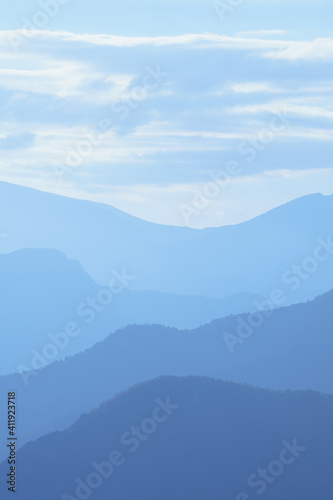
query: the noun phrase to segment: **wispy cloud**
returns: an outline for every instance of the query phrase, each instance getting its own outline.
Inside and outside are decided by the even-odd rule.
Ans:
[[[301,60],[333,60],[333,38],[318,38],[312,41],[291,42],[287,48],[279,49],[265,53],[264,56],[268,58],[286,60],[292,61]]]
[[[27,69],[22,69],[4,68],[0,69],[0,87],[9,90],[23,92],[30,92],[38,94],[51,95],[62,98],[73,97],[86,101],[94,102],[102,104],[117,100],[121,94],[127,89],[135,75],[115,74],[104,74],[94,72],[92,68],[85,64],[69,61],[55,61],[45,60],[40,63],[41,68]],[[96,90],[93,86],[97,86]]]
[[[269,82],[257,82],[238,82],[227,84],[221,89],[214,92],[215,95],[220,96],[224,95],[231,92],[243,94],[271,94],[280,93],[284,92],[284,89],[280,88]]]
[[[157,47],[168,46],[184,46],[195,49],[206,49],[213,48],[263,51],[262,56],[266,58],[292,60],[311,60],[318,59],[331,60],[333,56],[333,38],[319,38],[309,41],[300,41],[280,39],[262,38],[262,30],[251,32],[246,36],[230,36],[211,33],[194,33],[171,36],[145,36],[137,37],[102,34],[81,34],[64,31],[57,31],[37,30],[33,32],[34,40],[40,40],[44,42],[48,40],[56,40],[60,42],[68,42],[102,46],[132,48],[142,46],[153,46]],[[8,48],[8,41],[11,36],[20,36],[20,30],[14,31],[0,31],[0,46]],[[283,34],[278,30],[280,35]]]
[[[274,101],[270,102],[252,104],[243,106],[241,105],[230,109],[230,112],[234,114],[248,114],[257,115],[263,113],[269,113],[278,114],[285,104],[285,101]],[[290,112],[292,115],[305,118],[326,118],[332,121],[333,117],[333,111],[330,109],[317,106],[301,105],[294,103],[289,102],[288,104]]]

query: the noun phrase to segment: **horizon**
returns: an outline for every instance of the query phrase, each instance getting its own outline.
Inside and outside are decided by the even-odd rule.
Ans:
[[[259,213],[248,219],[243,220],[232,224],[228,224],[217,226],[208,226],[200,228],[193,227],[184,225],[168,224],[160,223],[153,220],[145,219],[141,218],[134,214],[120,209],[119,208],[108,203],[104,203],[93,199],[89,199],[78,197],[61,194],[54,192],[49,191],[28,186],[0,180],[0,184],[7,184],[15,187],[26,188],[26,189],[43,193],[58,196],[64,198],[68,198],[72,200],[95,203],[100,205],[104,205],[119,211],[125,214],[148,223],[157,224],[162,226],[181,227],[200,230],[226,227],[235,226],[248,222],[264,215],[270,212],[297,201],[303,198],[307,198],[314,197],[318,196],[327,197],[333,196],[333,194],[326,194],[318,192],[309,193],[299,197],[291,199],[280,205],[274,206],[263,212]]]

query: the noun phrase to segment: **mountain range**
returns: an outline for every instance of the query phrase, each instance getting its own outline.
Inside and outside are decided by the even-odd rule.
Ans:
[[[194,328],[224,316],[255,310],[255,301],[261,298],[253,294],[239,294],[223,299],[214,299],[195,295],[184,296],[160,292],[128,290],[123,274],[115,272],[113,287],[102,287],[96,284],[77,261],[67,259],[60,251],[45,249],[25,249],[7,254],[0,254],[0,301],[1,305],[0,330],[6,333],[2,340],[2,349],[3,357],[0,368],[0,375],[31,369],[34,358],[38,357],[40,366],[82,351],[94,345],[116,330],[131,324],[159,324],[183,329]],[[76,323],[77,335],[63,339],[68,325]]]
[[[144,221],[124,213],[108,205],[68,198],[16,185],[0,182],[0,213],[5,214],[1,222],[0,233],[7,236],[2,242],[3,252],[8,253],[25,248],[54,249],[64,253],[68,258],[79,261],[87,273],[100,285],[106,285],[112,277],[112,270],[125,270],[134,278],[130,284],[130,289],[156,291],[186,295],[202,295],[215,298],[222,298],[239,293],[253,293],[266,297],[276,288],[284,287],[289,304],[311,299],[331,289],[333,223],[328,214],[333,210],[333,196],[309,195],[290,202],[256,218],[238,225],[198,230],[185,227],[164,226]]]
[[[20,445],[54,430],[64,429],[82,414],[96,408],[104,401],[138,383],[164,375],[177,376],[199,375],[253,385],[257,387],[284,390],[312,390],[333,395],[333,384],[331,373],[333,354],[333,339],[330,327],[333,296],[333,290],[309,303],[295,305],[261,313],[262,325],[255,328],[250,327],[255,318],[260,318],[259,313],[230,316],[193,330],[182,331],[157,325],[131,325],[110,335],[104,340],[84,352],[60,362],[55,362],[40,370],[0,377],[0,397],[5,398],[8,390],[16,389],[20,399]],[[4,408],[0,413],[0,426],[6,426],[6,414]]]
[[[332,377],[333,340],[331,331],[333,250],[332,196],[308,195],[239,225],[200,230],[158,225],[133,217],[107,205],[74,199],[0,182],[0,245],[0,287],[2,350],[0,377],[0,401],[7,401],[9,391],[16,391],[18,440],[0,448],[0,460],[5,460],[11,446],[18,451],[17,499],[45,500],[127,499],[131,498],[199,500],[224,498],[250,500],[264,493],[269,500],[332,499],[330,472],[333,461],[330,427],[333,410],[333,386]],[[8,426],[6,405],[0,405],[0,430]],[[8,462],[0,463],[0,478],[6,477]]]

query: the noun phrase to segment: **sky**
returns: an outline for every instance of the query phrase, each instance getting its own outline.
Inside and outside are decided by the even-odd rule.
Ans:
[[[300,196],[317,192],[333,194],[332,145],[333,41],[331,23],[333,8],[332,0],[170,0],[166,1],[46,0],[19,0],[3,8],[0,23],[0,179],[6,181],[67,196],[107,203],[138,217],[163,224],[186,225],[199,228],[239,223]]]

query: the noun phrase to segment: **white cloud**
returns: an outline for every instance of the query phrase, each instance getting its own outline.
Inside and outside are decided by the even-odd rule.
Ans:
[[[277,178],[290,179],[299,180],[314,176],[326,175],[333,176],[333,169],[321,168],[316,169],[302,170],[279,169],[281,170],[264,171],[261,176],[255,176],[258,178],[262,178],[266,177],[271,178]]]
[[[333,60],[333,38],[319,38],[312,41],[291,42],[289,46],[283,49],[267,52],[264,57],[275,59],[280,59],[293,61],[300,60]]]
[[[255,50],[263,51],[262,56],[267,58],[291,60],[315,60],[320,59],[331,60],[333,56],[333,38],[319,38],[309,41],[300,41],[262,38],[263,34],[279,35],[284,34],[279,30],[263,30],[248,32],[246,36],[242,33],[235,36],[220,35],[212,33],[206,33],[200,34],[194,33],[171,36],[144,36],[140,37],[120,36],[105,34],[81,34],[64,31],[35,30],[30,33],[33,42],[40,41],[45,45],[46,40],[56,40],[60,42],[71,42],[102,46],[118,47],[163,46],[173,46],[184,45],[194,49],[204,49],[219,48],[224,49]],[[8,52],[9,36],[23,36],[20,30],[0,31],[0,46]]]
[[[94,72],[90,66],[86,64],[69,61],[59,61],[45,60],[40,62],[39,68],[29,69],[4,68],[0,69],[0,87],[13,91],[24,92],[32,92],[37,94],[52,95],[62,98],[71,97],[79,97],[82,101],[93,102],[103,104],[119,99],[119,97],[127,88],[135,75],[115,74],[111,75]],[[97,83],[102,83],[104,88],[96,90],[89,89],[89,86]]]
[[[245,94],[258,93],[262,94],[265,93],[279,93],[283,92],[283,90],[270,83],[266,82],[241,82],[239,83],[232,83],[227,86],[226,85],[226,89],[230,89],[232,92],[237,93]]]
[[[248,137],[250,133],[242,132],[229,132],[227,131],[221,132],[205,130],[182,130],[175,128],[174,124],[162,122],[154,122],[138,127],[134,134],[134,136],[138,138],[159,137],[176,137],[183,139],[188,138],[217,139],[217,140],[224,139],[243,139]]]
[[[247,48],[247,44],[254,43],[250,48],[281,48],[288,47],[288,42],[282,41],[276,41],[234,37],[210,33],[198,34],[194,33],[171,36],[167,36],[143,37],[123,36],[104,34],[80,34],[62,31],[55,31],[37,30],[32,33],[35,40],[48,40],[55,39],[59,41],[70,42],[79,42],[94,45],[120,47],[135,47],[148,45],[157,46],[180,45],[191,45],[196,47],[200,46],[209,47],[207,44],[216,44],[226,48],[235,46],[235,48]],[[8,36],[13,35],[20,36],[20,30],[14,31],[0,32],[0,41],[8,46]]]
[[[247,114],[256,115],[267,112],[277,115],[280,115],[283,109],[288,109],[288,113],[290,117],[294,116],[306,118],[326,118],[332,120],[333,118],[333,110],[318,106],[300,105],[284,101],[276,101],[251,105],[237,106],[228,110],[234,114]]]

